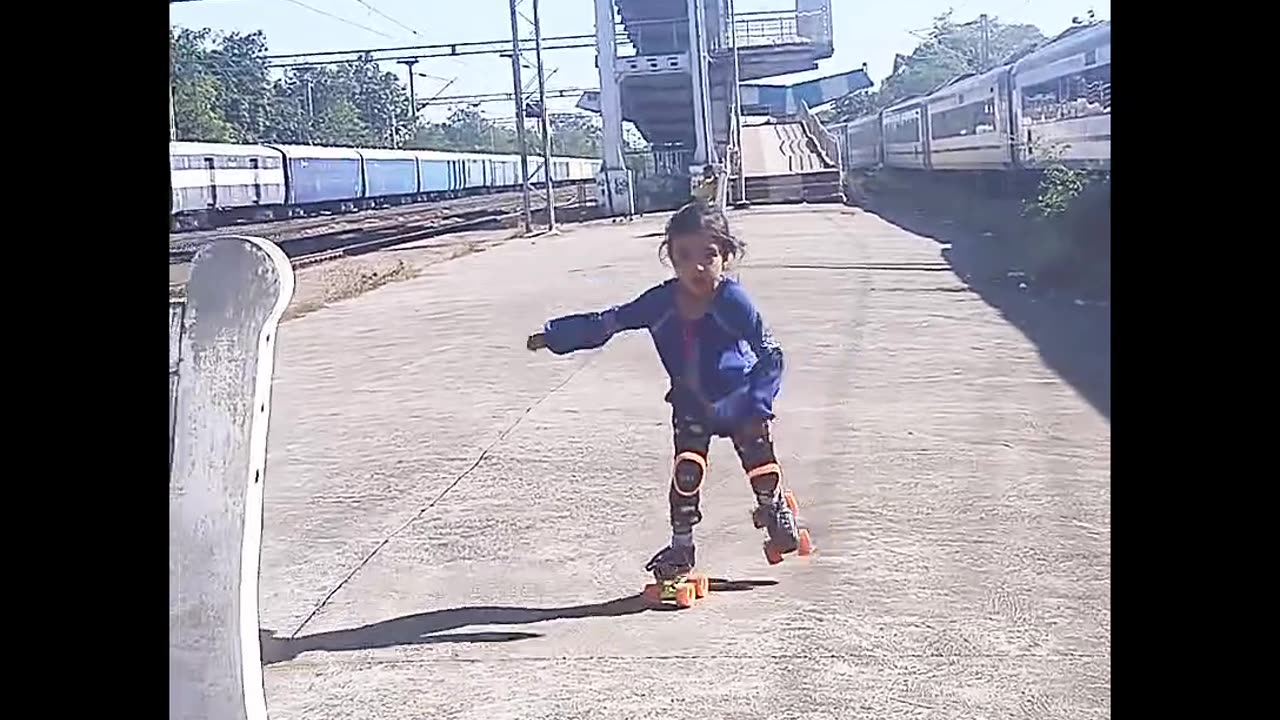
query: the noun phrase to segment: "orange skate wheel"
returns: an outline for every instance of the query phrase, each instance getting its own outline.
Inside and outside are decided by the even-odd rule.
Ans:
[[[709,593],[709,579],[707,576],[699,574],[690,578],[691,583],[694,585],[697,598],[703,598]]]
[[[784,560],[782,554],[775,549],[772,545],[766,543],[764,550],[766,558],[770,565],[775,565],[780,563]]]
[[[799,529],[798,555],[803,556],[807,556],[811,554],[813,550],[810,534],[807,529]]]
[[[676,588],[675,599],[677,606],[684,608],[692,607],[696,599],[696,588],[691,584],[686,583],[681,585]]]
[[[798,503],[792,490],[786,490],[784,493],[784,498],[787,505],[793,514],[798,513]]]

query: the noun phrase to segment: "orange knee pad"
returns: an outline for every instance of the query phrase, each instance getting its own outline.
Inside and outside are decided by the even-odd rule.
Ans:
[[[688,497],[695,495],[700,491],[707,469],[707,459],[699,453],[688,451],[680,453],[676,456],[673,468],[672,487],[677,494]],[[696,471],[692,475],[693,482],[692,487],[688,487],[689,483],[681,483],[681,462],[687,462],[695,465]]]
[[[758,478],[767,478],[773,474],[775,486],[781,482],[781,470],[780,465],[776,462],[770,462],[752,469],[746,473],[748,480],[754,488]]]

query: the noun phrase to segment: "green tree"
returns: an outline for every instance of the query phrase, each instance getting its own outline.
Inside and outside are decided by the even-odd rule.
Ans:
[[[877,112],[882,108],[878,91],[868,89],[849,94],[836,100],[831,108],[818,113],[819,120],[825,123],[838,122],[847,119],[854,119]]]
[[[896,56],[892,73],[883,81],[878,91],[863,91],[840,99],[826,115],[832,121],[838,122],[873,113],[908,97],[925,94],[958,77],[1000,65],[1035,48],[1046,40],[1042,32],[1032,24],[1005,24],[990,16],[986,25],[988,62],[983,64],[983,26],[979,19],[960,24],[952,21],[952,11],[935,18],[931,29],[909,56]]]
[[[275,122],[273,96],[265,55],[268,50],[264,34],[259,31],[249,34],[231,33],[217,38],[207,54],[207,67],[218,76],[220,88],[219,105],[226,120],[234,128],[237,142],[256,143],[269,138],[272,134]]]
[[[602,157],[603,133],[602,122],[599,116],[576,113],[565,113],[563,114],[553,114],[550,118],[553,154],[582,157]]]
[[[463,152],[494,152],[505,153],[518,152],[518,148],[515,131],[498,125],[484,116],[475,107],[464,106],[453,109],[447,120],[441,123],[429,123],[419,128],[415,137],[407,146],[416,149],[427,149]]]
[[[393,73],[381,71],[368,55],[344,67],[350,73],[351,100],[366,130],[364,142],[373,146],[398,148],[415,135],[416,128],[412,127],[407,92]]]
[[[206,46],[211,30],[196,31],[170,28],[170,79],[176,135],[179,140],[232,142],[236,132],[223,113],[221,102],[224,90],[219,78],[210,70],[213,66]]]
[[[442,123],[415,123],[405,87],[394,73],[383,72],[369,55],[342,64],[290,68],[277,80],[270,76],[266,39],[262,32],[219,34],[207,29],[198,30],[170,27],[170,71],[178,138],[219,142],[271,142],[343,146],[398,147],[481,152],[514,153],[519,151],[516,131],[481,115],[474,107],[459,107]],[[553,154],[598,157],[601,151],[601,128],[597,117],[577,114],[560,114],[551,116]],[[542,145],[538,124],[530,119],[525,138],[529,154],[541,155]]]
[[[281,122],[276,133],[276,140],[282,142],[343,146],[370,145],[371,133],[358,107],[351,68],[340,65],[327,67],[323,66],[292,69],[280,80],[275,83],[276,104]]]

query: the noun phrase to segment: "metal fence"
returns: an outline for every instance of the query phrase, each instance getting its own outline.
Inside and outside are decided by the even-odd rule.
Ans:
[[[655,177],[684,176],[688,175],[693,156],[693,152],[682,149],[652,149],[647,151],[631,152],[626,153],[627,166],[638,178]]]
[[[738,49],[786,45],[805,44],[829,47],[832,43],[832,31],[830,3],[825,1],[820,9],[800,11],[769,11],[754,13],[738,13],[733,24]],[[727,23],[723,23],[721,30],[714,42],[717,50],[729,50],[731,46]]]

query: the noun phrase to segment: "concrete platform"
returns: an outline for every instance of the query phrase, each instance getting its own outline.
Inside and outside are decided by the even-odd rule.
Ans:
[[[302,317],[281,326],[266,491],[262,608],[268,706],[275,720],[347,718],[859,718],[1110,718],[1110,422],[1048,366],[1033,343],[950,269],[938,243],[846,207],[753,208],[730,219],[749,247],[741,275],[785,350],[788,367],[775,433],[783,466],[819,549],[814,557],[768,567],[749,519],[752,497],[727,441],[714,444],[697,542],[705,572],[740,583],[682,612],[645,611],[632,599],[646,581],[642,564],[669,539],[665,499],[671,460],[665,378],[646,334],[622,336],[600,350],[565,359],[525,351],[525,336],[551,315],[625,301],[668,275],[655,253],[662,219],[571,227],[559,238],[507,243]]]

